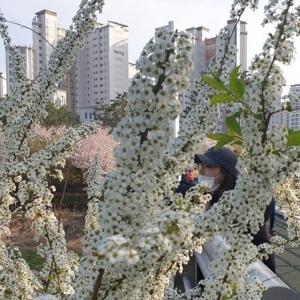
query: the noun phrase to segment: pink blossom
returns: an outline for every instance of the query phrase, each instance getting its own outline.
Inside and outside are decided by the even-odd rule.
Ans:
[[[73,164],[78,167],[84,170],[87,170],[96,155],[100,157],[101,165],[102,170],[106,173],[113,169],[115,165],[115,160],[113,156],[113,150],[117,143],[112,137],[108,130],[102,127],[99,127],[97,134],[91,135],[80,142],[74,154],[71,159]]]

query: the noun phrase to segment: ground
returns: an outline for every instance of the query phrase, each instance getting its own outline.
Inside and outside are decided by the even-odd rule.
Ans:
[[[300,295],[300,247],[296,248],[288,248],[281,254],[276,257],[276,271],[278,276]],[[287,228],[285,221],[282,216],[276,214],[275,229],[275,233],[282,236],[286,238],[287,234],[286,228]]]
[[[32,269],[38,270],[42,267],[43,260],[36,252],[36,244],[33,240],[33,233],[30,227],[31,223],[23,218],[18,217],[13,219],[11,226],[11,230],[12,234],[9,242],[10,244],[19,246],[24,257]],[[276,267],[277,275],[293,289],[300,294],[300,248],[294,248],[292,249],[286,249],[283,253],[276,257]],[[66,232],[66,238],[68,247],[77,253],[81,255],[81,242],[80,240],[83,234],[85,212],[81,211],[64,209],[55,210],[56,215],[60,216]],[[287,236],[285,220],[279,215],[277,215],[275,225],[275,233],[284,237]]]
[[[42,267],[43,260],[41,257],[37,255],[36,250],[37,243],[33,239],[33,232],[31,229],[31,222],[22,217],[14,217],[11,224],[11,236],[9,240],[9,244],[19,246],[24,258],[27,260],[31,268],[38,270]],[[74,251],[79,254],[81,254],[81,242],[80,240],[83,235],[84,226],[84,222],[85,212],[81,211],[73,211],[64,209],[62,210],[56,210],[55,212],[58,217],[60,215],[66,234],[66,237],[68,248]]]

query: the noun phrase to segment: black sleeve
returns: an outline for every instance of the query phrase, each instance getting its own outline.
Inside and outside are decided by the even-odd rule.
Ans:
[[[266,223],[270,220],[273,208],[274,208],[275,202],[274,198],[273,197],[270,203],[266,208],[264,215],[264,224],[261,225],[259,231],[253,237],[253,242],[255,245],[259,245],[266,242],[269,242],[270,237],[269,233],[269,229]]]
[[[266,208],[264,215],[264,221],[265,223],[269,221],[271,217],[272,211],[273,210],[275,205],[275,201],[273,197],[270,203]]]
[[[189,189],[195,185],[196,184],[186,182],[183,178],[180,183],[175,192],[177,193],[181,193],[183,196],[184,198],[186,194],[186,193]]]

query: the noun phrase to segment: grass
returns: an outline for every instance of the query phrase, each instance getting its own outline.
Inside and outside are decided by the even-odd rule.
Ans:
[[[31,269],[39,271],[41,270],[44,262],[44,259],[40,256],[39,256],[35,250],[27,249],[22,249],[21,252],[23,256],[23,257],[26,261]]]

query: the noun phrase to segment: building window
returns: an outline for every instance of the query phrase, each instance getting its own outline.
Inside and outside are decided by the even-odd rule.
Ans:
[[[87,119],[88,115],[89,114],[85,113],[85,119]]]
[[[123,56],[125,55],[123,51],[118,50],[114,50],[115,55],[116,54],[119,54]]]

